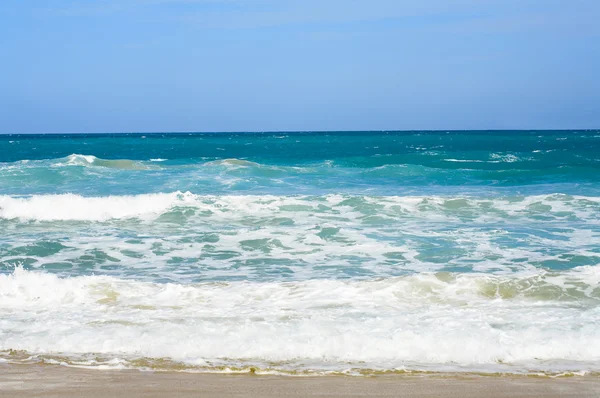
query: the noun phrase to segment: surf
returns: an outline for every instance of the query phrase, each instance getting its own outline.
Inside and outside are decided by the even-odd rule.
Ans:
[[[146,358],[163,358],[193,369],[209,371],[219,368],[257,366],[281,371],[308,370],[314,373],[330,371],[344,372],[348,369],[466,371],[484,368],[491,372],[600,371],[600,334],[597,328],[600,275],[596,267],[582,267],[566,272],[543,272],[506,276],[435,273],[361,281],[312,280],[303,282],[269,283],[228,282],[184,285],[147,283],[104,276],[61,277],[17,268],[11,275],[0,275],[0,307],[7,330],[0,344],[1,356],[10,361],[8,352],[21,350],[69,358],[73,361],[89,353],[135,368]],[[36,329],[27,327],[27,320],[35,321]]]

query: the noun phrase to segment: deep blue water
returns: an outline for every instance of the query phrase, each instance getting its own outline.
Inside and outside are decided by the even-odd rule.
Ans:
[[[597,194],[600,180],[599,166],[600,139],[598,131],[542,131],[470,132],[384,132],[144,134],[64,135],[14,135],[0,136],[0,194],[79,193],[89,195],[134,194],[180,190],[198,193],[228,193],[325,194],[330,192],[367,193],[378,195],[456,193],[548,193]],[[73,155],[94,155],[99,159],[89,165],[68,157]],[[248,161],[243,167],[232,167],[236,160]],[[79,164],[79,167],[60,168],[64,164]]]

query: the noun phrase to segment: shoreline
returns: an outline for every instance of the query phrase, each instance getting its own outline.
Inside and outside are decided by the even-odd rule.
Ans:
[[[166,371],[156,372],[132,370],[101,370],[74,368],[55,365],[29,364],[25,365],[0,363],[0,397],[42,397],[49,398],[90,397],[94,398],[119,396],[136,397],[159,397],[172,396],[180,398],[193,397],[320,397],[447,397],[454,396],[467,398],[472,397],[498,398],[505,397],[600,397],[600,376],[580,376],[555,378],[522,376],[506,376],[492,377],[469,375],[389,375],[362,377],[344,376],[312,376],[298,377],[267,375],[191,373]]]

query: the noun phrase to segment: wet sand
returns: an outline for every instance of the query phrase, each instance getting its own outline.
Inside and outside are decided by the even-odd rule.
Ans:
[[[168,372],[156,372],[92,370],[45,365],[14,365],[0,364],[0,397],[59,397],[63,398],[78,397],[175,397],[179,398],[194,397],[363,397],[458,397],[462,398],[477,397],[581,397],[600,397],[600,377],[567,377],[563,378],[456,376],[394,376],[360,377],[337,376],[325,377],[303,377],[203,374]]]

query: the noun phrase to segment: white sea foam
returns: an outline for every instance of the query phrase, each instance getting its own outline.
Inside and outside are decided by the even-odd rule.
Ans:
[[[125,159],[102,159],[92,155],[72,154],[65,158],[55,160],[52,167],[67,166],[101,167],[128,170],[144,170],[153,168],[158,166],[152,166],[140,161]]]
[[[600,265],[600,258],[594,245],[600,238],[600,202],[599,198],[550,195],[488,199],[462,197],[374,197],[339,195],[313,196],[214,196],[176,192],[172,193],[106,197],[83,197],[76,195],[43,195],[24,198],[0,196],[0,220],[5,227],[0,265],[26,263],[36,268],[85,270],[121,277],[135,273],[137,279],[148,281],[158,280],[183,282],[245,278],[250,280],[358,277],[385,277],[413,272],[452,270],[505,273],[542,267],[571,268],[575,265]]]
[[[85,197],[73,194],[51,195],[36,195],[25,198],[15,198],[8,196],[0,196],[0,218],[46,221],[59,220],[72,220],[101,221],[110,219],[129,218],[150,215],[159,215],[167,211],[177,204],[185,204],[190,195],[173,193],[169,194],[150,194],[130,196]]]
[[[511,163],[516,162],[520,160],[516,155],[512,154],[504,154],[492,153],[490,156],[491,159],[495,159],[493,160],[499,162]]]
[[[447,158],[449,159],[444,159],[444,161],[451,162],[470,163],[487,163],[488,161],[481,160],[465,159],[459,159]]]
[[[543,271],[512,276],[497,276],[481,274],[427,274],[362,281],[317,280],[290,282],[251,283],[247,282],[209,283],[191,285],[146,283],[99,276],[61,278],[48,274],[17,269],[12,275],[0,275],[0,350],[26,350],[31,353],[73,355],[93,353],[109,358],[164,358],[201,366],[258,364],[279,369],[345,369],[354,367],[376,369],[482,369],[512,371],[600,370],[600,286],[600,272],[598,267],[581,267],[568,272],[550,273]]]
[[[600,198],[557,194],[486,199],[466,197],[422,196],[391,196],[379,197],[339,195],[313,196],[233,195],[227,196],[200,195],[179,192],[119,196],[89,197],[74,194],[36,195],[25,197],[13,197],[0,194],[0,218],[48,221],[53,220],[79,220],[98,221],[160,215],[179,207],[191,207],[225,217],[238,217],[242,215],[270,215],[290,213],[317,212],[334,214],[346,217],[361,217],[372,215],[395,217],[420,215],[445,218],[490,216],[505,217],[535,217],[540,215],[557,218],[572,217],[590,221],[599,220]]]

